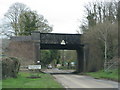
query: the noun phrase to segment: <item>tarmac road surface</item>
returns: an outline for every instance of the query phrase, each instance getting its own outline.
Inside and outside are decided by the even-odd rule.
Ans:
[[[118,83],[116,82],[105,80],[95,79],[91,77],[87,76],[80,75],[68,74],[70,75],[66,74],[68,75],[58,74],[60,75],[53,75],[59,83],[60,83],[66,88],[118,88]]]
[[[118,88],[118,82],[108,80],[98,79],[94,79],[93,77],[81,75],[72,74],[70,73],[74,71],[72,70],[67,70],[69,71],[65,70],[52,69],[48,69],[44,71],[47,73],[51,73],[58,82],[60,83],[66,88]],[[90,89],[92,90],[94,89]],[[106,90],[108,89],[104,89]]]

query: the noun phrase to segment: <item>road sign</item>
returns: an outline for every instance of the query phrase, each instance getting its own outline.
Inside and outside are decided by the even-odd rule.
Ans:
[[[28,69],[41,69],[41,65],[28,65]]]

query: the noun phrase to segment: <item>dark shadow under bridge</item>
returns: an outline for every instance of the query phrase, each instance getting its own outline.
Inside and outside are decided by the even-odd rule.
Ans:
[[[38,56],[36,57],[40,57],[39,54],[40,56],[39,50],[51,49],[62,50],[76,50],[77,54],[77,72],[84,72],[86,70],[87,56],[86,58],[87,53],[85,47],[81,42],[81,34],[70,34],[54,33],[47,33],[33,32],[31,36],[32,36],[32,40],[34,40],[36,44],[35,44],[37,48],[38,49],[39,49],[37,53],[38,53]]]

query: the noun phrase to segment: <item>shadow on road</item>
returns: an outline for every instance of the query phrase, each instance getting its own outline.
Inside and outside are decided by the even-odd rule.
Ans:
[[[74,74],[74,72],[69,73],[65,72],[67,73],[60,72],[58,73],[51,73],[49,74],[56,75],[63,74],[68,75],[66,74],[70,75],[68,74]]]

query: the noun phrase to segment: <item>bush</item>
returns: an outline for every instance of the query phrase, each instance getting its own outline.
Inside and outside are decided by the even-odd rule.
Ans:
[[[3,79],[9,77],[11,77],[16,78],[19,71],[20,65],[20,64],[17,58],[11,57],[6,57],[2,58],[2,77]]]

